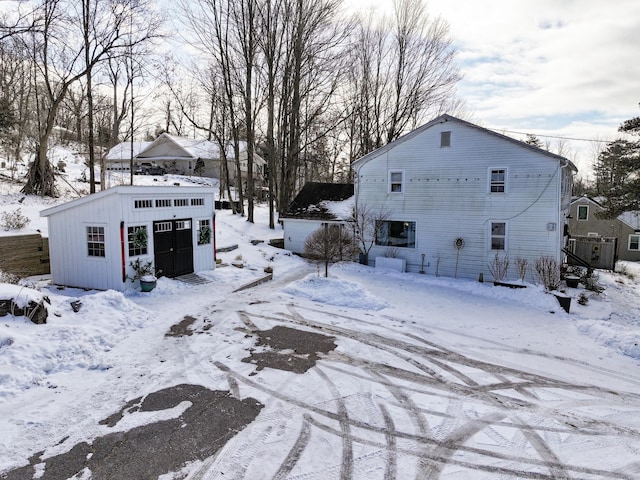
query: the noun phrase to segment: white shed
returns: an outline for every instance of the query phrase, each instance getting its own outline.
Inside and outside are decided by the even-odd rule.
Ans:
[[[124,291],[135,286],[130,279],[134,273],[130,263],[138,259],[144,262],[151,261],[161,276],[173,277],[215,268],[214,195],[215,189],[207,187],[161,186],[119,186],[42,211],[41,216],[48,218],[51,273],[53,283],[73,287]]]

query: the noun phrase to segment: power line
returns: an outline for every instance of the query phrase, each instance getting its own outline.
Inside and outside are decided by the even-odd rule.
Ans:
[[[553,135],[537,134],[521,132],[508,130],[492,129],[494,131],[498,133],[502,132],[523,135],[532,135],[536,137],[552,138],[557,139],[569,140],[578,141],[583,141],[597,143],[610,143],[614,140],[592,139],[579,138],[573,137],[569,137]]]

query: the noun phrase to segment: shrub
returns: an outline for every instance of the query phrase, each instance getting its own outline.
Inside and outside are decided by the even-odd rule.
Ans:
[[[524,282],[524,281],[528,267],[528,260],[525,258],[520,257],[516,257],[515,260],[516,268],[518,275],[519,278]]]
[[[581,277],[581,281],[584,286],[586,290],[594,292],[596,294],[600,294],[605,290],[604,286],[600,285],[598,281],[599,279],[597,275],[593,273],[589,274],[586,274]]]
[[[12,212],[2,212],[0,215],[0,225],[5,231],[12,230],[19,230],[23,228],[29,224],[30,220],[29,218],[23,215],[20,208],[19,208]]]
[[[586,293],[585,292],[581,292],[577,300],[577,302],[581,305],[587,305],[589,299]]]
[[[493,277],[495,281],[499,282],[503,280],[506,276],[508,271],[509,263],[509,257],[507,256],[500,257],[497,252],[494,258],[488,265],[489,270]]]
[[[560,268],[557,262],[553,257],[543,256],[536,260],[535,269],[542,283],[547,291],[556,290],[560,285],[561,279],[560,272]]]
[[[310,234],[305,241],[304,250],[304,254],[309,259],[325,266],[325,277],[328,277],[328,269],[329,265],[343,260],[350,260],[354,255],[356,250],[354,240],[347,229],[335,224],[322,224],[324,225]]]

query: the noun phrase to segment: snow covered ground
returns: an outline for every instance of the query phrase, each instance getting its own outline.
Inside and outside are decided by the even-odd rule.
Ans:
[[[414,274],[389,273],[350,263],[332,266],[326,279],[303,260],[266,244],[283,232],[268,230],[266,209],[258,207],[255,225],[226,211],[217,213],[218,246],[238,244],[239,249],[220,255],[225,266],[200,274],[210,282],[198,286],[163,278],[151,293],[61,289],[42,279],[32,279],[31,285],[52,300],[46,326],[10,315],[0,318],[0,471],[9,478],[65,478],[260,479],[383,479],[640,478],[640,302],[640,264],[625,263],[626,274],[598,272],[606,291],[583,306],[574,301],[581,290],[568,289],[574,298],[569,315],[539,285],[515,290],[475,282]],[[244,401],[254,399],[255,416],[247,425],[219,433],[223,446],[214,453],[196,444],[186,447],[180,464],[158,470],[179,437],[179,429],[192,428],[189,411],[195,409],[197,394],[162,407],[144,408],[144,402],[177,385],[194,385]],[[165,450],[144,458],[147,468],[132,477],[134,454],[118,456],[114,447],[112,461],[130,475],[119,474],[98,463],[98,446],[117,433],[125,446],[128,432],[137,432],[135,447],[160,435]],[[0,183],[0,211],[11,211],[19,206],[34,219],[27,229],[45,229],[34,214],[58,201],[21,196],[16,186]],[[84,467],[67,474],[53,465],[70,465],[80,445],[85,445]],[[274,268],[274,279],[247,290],[235,290],[263,276],[266,265]],[[75,314],[69,303],[78,299],[83,307]],[[177,426],[163,437],[167,425],[178,419]],[[19,295],[36,295],[26,287]],[[15,288],[0,285],[1,294]],[[230,265],[242,261],[244,269]],[[150,176],[135,181],[155,181]]]

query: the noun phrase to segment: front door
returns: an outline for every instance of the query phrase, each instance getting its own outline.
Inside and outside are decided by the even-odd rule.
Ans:
[[[181,219],[179,220],[166,220],[154,222],[154,254],[155,266],[161,276],[174,277],[193,272],[193,256],[192,223],[192,219]]]

